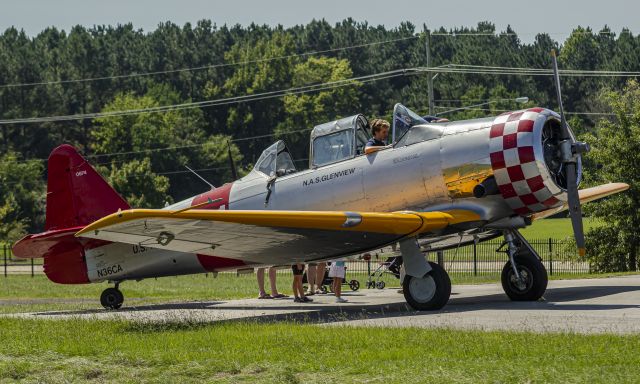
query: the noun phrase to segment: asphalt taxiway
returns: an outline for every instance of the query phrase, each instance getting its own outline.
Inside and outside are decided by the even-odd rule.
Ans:
[[[11,315],[28,318],[51,319],[81,318],[86,319],[127,319],[139,321],[176,321],[183,320],[212,322],[242,319],[265,322],[292,321],[316,323],[328,326],[415,327],[548,332],[640,334],[640,275],[628,276],[607,278],[551,281],[543,300],[535,302],[512,302],[504,294],[499,284],[465,285],[454,286],[450,302],[443,310],[431,312],[417,312],[408,307],[402,295],[395,289],[365,289],[355,292],[346,292],[344,296],[350,302],[342,304],[335,303],[335,297],[328,295],[314,295],[314,303],[302,304],[294,303],[291,298],[266,300],[251,299],[209,302],[186,302],[136,306],[135,302],[125,302],[125,307],[116,311],[97,310],[26,313]]]

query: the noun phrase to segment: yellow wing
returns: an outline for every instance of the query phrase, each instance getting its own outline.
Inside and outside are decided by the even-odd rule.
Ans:
[[[402,238],[445,228],[450,224],[466,219],[462,212],[457,213],[429,212],[425,213],[409,212],[380,213],[362,212],[265,211],[188,210],[184,211],[134,209],[115,213],[97,221],[77,232],[76,236],[130,244],[136,244],[154,248],[231,258],[258,263],[290,263],[294,261],[325,259],[359,253],[392,243]]]

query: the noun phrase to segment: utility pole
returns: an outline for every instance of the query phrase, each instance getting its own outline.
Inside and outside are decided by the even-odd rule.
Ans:
[[[434,79],[433,73],[429,71],[427,76],[428,76],[427,82],[428,90],[428,97],[429,115],[434,115],[434,106],[433,83],[433,77]],[[425,28],[425,44],[426,54],[427,64],[426,62],[427,69],[431,69],[431,64],[430,41],[430,31]]]

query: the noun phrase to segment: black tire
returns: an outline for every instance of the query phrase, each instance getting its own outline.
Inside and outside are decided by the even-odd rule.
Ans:
[[[376,288],[381,290],[385,288],[386,285],[384,281],[380,281],[376,284]]]
[[[438,264],[430,262],[431,271],[421,278],[416,278],[406,274],[403,283],[403,294],[408,304],[415,310],[438,310],[444,307],[447,303],[451,294],[451,281],[446,271]],[[434,284],[433,292],[426,297],[420,297],[418,292],[415,291],[421,287],[416,285],[423,283]],[[426,279],[431,279],[430,281]]]
[[[352,291],[356,291],[360,288],[360,284],[359,281],[354,279],[349,282],[349,286]]]
[[[542,297],[546,290],[548,282],[548,277],[547,272],[544,266],[538,258],[528,255],[523,256],[517,255],[515,259],[519,274],[525,279],[524,285],[518,286],[511,263],[508,261],[503,268],[501,278],[503,289],[507,296],[513,301],[536,301]]]
[[[100,299],[101,304],[105,309],[109,309],[113,310],[118,309],[122,306],[124,300],[124,296],[118,289],[114,288],[106,288],[102,293]]]
[[[320,288],[320,289],[323,294],[327,294],[327,287],[323,285]]]
[[[117,306],[113,309],[117,309],[121,308],[122,305],[124,301],[124,297],[123,293],[119,290],[117,290],[118,297],[118,301]]]

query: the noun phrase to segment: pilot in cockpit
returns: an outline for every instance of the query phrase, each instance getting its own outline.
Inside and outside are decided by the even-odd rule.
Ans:
[[[370,122],[371,128],[372,138],[367,141],[364,152],[366,155],[385,149],[389,148],[393,145],[387,145],[386,142],[388,138],[390,125],[389,122],[383,119],[374,119]]]

